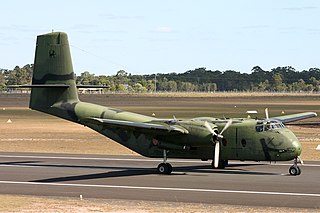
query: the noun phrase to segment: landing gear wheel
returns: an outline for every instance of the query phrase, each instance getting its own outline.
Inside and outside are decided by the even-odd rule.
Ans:
[[[300,159],[299,157],[295,157],[294,159],[294,163],[293,164],[289,169],[289,174],[293,176],[296,176],[301,174],[301,170],[299,166],[296,164],[298,164],[298,160]],[[301,159],[300,162],[301,164]]]
[[[173,169],[172,165],[170,163],[166,163],[168,167],[168,174],[171,174],[172,173]]]
[[[297,167],[298,171],[297,175],[300,175],[301,173],[301,168],[299,167]]]
[[[211,165],[213,169],[225,169],[225,168],[228,164],[228,160],[221,160],[221,162],[220,160],[217,168],[214,167],[214,162],[213,160]]]
[[[301,174],[301,170],[298,166],[294,166],[294,165],[290,167],[289,170],[289,174],[293,176],[296,176]]]
[[[160,175],[161,174],[171,174],[172,170],[172,168],[171,164],[167,163],[160,163],[157,168],[157,169]]]

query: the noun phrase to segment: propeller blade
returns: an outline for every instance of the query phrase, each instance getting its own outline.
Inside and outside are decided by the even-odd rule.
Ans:
[[[265,108],[265,112],[266,120],[269,120],[269,115],[268,108]]]
[[[219,159],[220,147],[220,143],[218,140],[215,145],[214,160],[214,167],[217,168],[218,168],[219,164]]]
[[[211,134],[216,135],[218,134],[215,132],[214,131],[207,121],[205,121],[204,126],[209,130]]]
[[[222,130],[219,134],[219,137],[223,138],[223,135],[222,135],[225,130],[229,128],[232,123],[232,119],[229,119],[228,121]]]

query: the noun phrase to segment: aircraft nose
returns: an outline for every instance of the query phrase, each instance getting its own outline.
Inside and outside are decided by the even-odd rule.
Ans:
[[[302,151],[301,143],[297,140],[294,140],[292,143],[292,147],[294,151],[294,155],[296,156],[300,156],[300,155]]]

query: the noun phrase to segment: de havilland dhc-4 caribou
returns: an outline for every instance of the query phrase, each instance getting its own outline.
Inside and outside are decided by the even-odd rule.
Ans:
[[[78,97],[77,87],[87,87],[83,85],[76,85],[67,34],[62,32],[54,32],[40,35],[37,38],[32,84],[15,86],[31,88],[31,94],[29,106],[31,109],[56,116],[88,127],[107,137],[144,156],[155,158],[163,158],[163,162],[158,165],[157,169],[160,174],[169,174],[173,171],[171,164],[167,162],[167,158],[176,158],[208,160],[212,158],[212,167],[223,169],[228,164],[228,160],[255,161],[286,161],[293,160],[293,164],[289,169],[290,175],[300,175],[301,171],[297,163],[302,163],[300,156],[302,149],[298,138],[284,124],[316,116],[315,112],[308,112],[269,118],[267,109],[265,119],[239,118],[222,119],[210,117],[199,117],[191,119],[158,119],[153,117],[125,111],[118,109],[80,101]]]

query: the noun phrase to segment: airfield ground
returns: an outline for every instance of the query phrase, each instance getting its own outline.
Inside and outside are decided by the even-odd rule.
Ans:
[[[159,212],[174,212],[178,213],[191,212],[203,213],[212,212],[270,212],[316,212],[318,210],[276,207],[248,207],[244,206],[222,205],[201,204],[193,203],[167,202],[141,201],[108,200],[98,199],[85,199],[83,200],[71,198],[64,198],[52,197],[48,198],[42,197],[22,196],[0,195],[0,212],[107,212],[128,213],[132,212],[136,213]]]
[[[259,112],[258,117],[264,118],[264,108],[269,107],[270,116],[302,112],[307,111],[314,111],[320,115],[320,94],[271,94],[261,93],[257,94],[243,93],[218,93],[208,94],[188,93],[178,94],[163,93],[161,94],[115,94],[93,95],[81,95],[81,100],[131,111],[148,115],[155,113],[156,117],[169,118],[175,117],[180,118],[189,118],[201,116],[228,117],[244,117],[247,110],[255,110]],[[0,94],[0,152],[33,152],[90,154],[123,155],[134,155],[135,153],[100,135],[85,127],[28,109],[29,94]],[[122,212],[159,212],[159,208],[164,211],[184,212],[187,208],[190,212],[235,211],[239,212],[262,211],[266,212],[285,211],[289,212],[298,211],[310,211],[312,210],[273,208],[228,206],[194,204],[153,202],[135,201],[124,201],[86,200],[82,201],[73,199],[45,198],[22,196],[0,195],[0,211],[20,212],[21,211],[30,212],[39,210],[59,212],[65,211],[74,212],[84,212],[88,211],[97,212],[103,211]],[[297,135],[303,146],[302,158],[306,160],[320,160],[320,152],[315,150],[320,141],[320,126],[290,126],[289,128]],[[319,122],[320,118],[316,117],[309,120],[311,122]]]
[[[202,116],[229,117],[246,117],[246,110],[258,110],[258,118],[265,118],[264,110],[267,106],[271,116],[309,111],[317,112],[320,116],[320,94],[277,94],[259,93],[255,94],[247,93],[205,93],[201,94],[195,93],[162,93],[160,94],[118,94],[96,95],[81,95],[81,99],[85,101],[113,107],[144,114],[150,116],[154,113],[156,117],[165,118],[171,118],[174,116],[178,118],[189,118]],[[0,128],[1,132],[0,143],[0,152],[34,152],[63,153],[124,155],[136,154],[129,150],[83,126],[76,124],[28,109],[29,94],[0,94]],[[303,148],[302,158],[308,160],[320,160],[320,152],[315,150],[320,141],[320,126],[288,126],[301,141]],[[308,120],[308,122],[319,122],[320,118],[316,117]],[[12,123],[6,121],[10,119]]]

